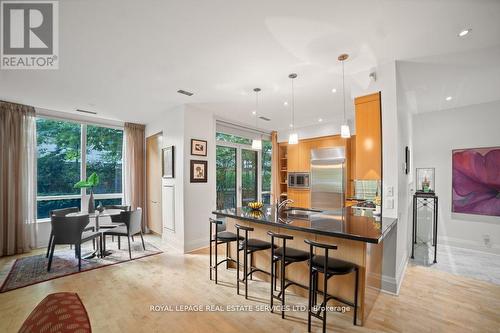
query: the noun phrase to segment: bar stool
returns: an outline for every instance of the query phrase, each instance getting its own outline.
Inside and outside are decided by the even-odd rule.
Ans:
[[[271,312],[273,312],[273,303],[274,299],[281,301],[282,307],[281,314],[284,319],[285,293],[286,288],[293,284],[304,288],[304,286],[291,281],[286,280],[285,275],[285,268],[290,264],[305,261],[309,259],[309,252],[292,248],[287,248],[286,243],[287,240],[293,240],[293,236],[284,234],[280,234],[269,231],[267,233],[271,238],[271,282],[271,295],[270,300]],[[280,290],[276,296],[274,292],[276,289],[276,285],[277,263],[280,262]],[[283,246],[275,249],[275,238],[282,239]]]
[[[217,273],[217,269],[220,264],[226,262],[226,270],[228,267],[229,261],[236,262],[235,260],[229,257],[229,243],[236,242],[239,238],[240,240],[244,239],[231,232],[225,231],[225,227],[222,221],[209,218],[210,226],[210,280],[212,280],[212,271],[215,270],[215,283],[218,284]],[[217,261],[218,255],[217,247],[221,244],[226,244],[226,258],[220,261]],[[212,245],[215,241],[215,265],[212,265]],[[213,228],[215,225],[215,230]]]
[[[254,231],[254,228],[250,227],[243,226],[236,224],[235,226],[237,230],[237,237],[240,238],[240,230],[244,230],[244,235],[243,239],[239,244],[238,248],[237,261],[237,294],[239,295],[240,282],[243,282],[245,285],[245,299],[249,298],[248,297],[248,276],[253,274],[255,272],[259,271],[266,274],[270,273],[260,269],[252,266],[252,258],[250,264],[250,271],[248,271],[248,255],[253,256],[253,253],[264,250],[270,249],[273,246],[269,242],[258,239],[253,239],[248,237],[248,233]],[[239,269],[240,265],[239,252],[244,251],[243,273],[243,277],[244,278],[240,279]]]
[[[337,259],[329,257],[328,251],[337,249],[337,245],[319,243],[306,239],[305,243],[309,244],[310,248],[309,253],[309,293],[308,316],[308,332],[311,332],[311,315],[323,321],[323,332],[326,332],[326,309],[327,303],[330,299],[334,299],[338,301],[354,307],[354,313],[353,324],[356,325],[358,300],[358,277],[359,269],[357,265]],[[343,275],[355,272],[354,303],[349,302],[328,294],[327,287],[327,280],[336,275]],[[323,296],[323,300],[318,311],[313,311],[313,306],[317,306],[318,280],[319,273],[324,273]],[[324,249],[324,256],[314,255],[314,248],[319,248]]]

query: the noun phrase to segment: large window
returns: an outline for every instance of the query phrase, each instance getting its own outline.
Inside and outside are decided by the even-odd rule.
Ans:
[[[217,132],[216,135],[217,144],[216,151],[216,179],[217,209],[232,208],[239,206],[246,206],[250,201],[260,200],[268,204],[270,203],[271,183],[271,167],[272,145],[269,140],[262,140],[262,151],[252,149],[252,139],[236,135]]]
[[[111,204],[121,204],[123,195],[122,184],[122,153],[123,131],[119,129],[82,124],[76,122],[56,120],[45,118],[37,118],[37,145],[38,149],[37,172],[37,215],[39,219],[48,218],[50,210],[71,207],[76,207],[86,210],[82,205],[82,196],[87,192],[73,188],[74,184],[94,172],[100,176],[100,185],[94,189],[96,204],[100,202],[104,205]],[[86,161],[85,165],[82,169],[82,161]]]

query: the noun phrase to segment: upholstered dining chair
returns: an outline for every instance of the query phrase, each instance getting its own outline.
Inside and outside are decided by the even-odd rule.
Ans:
[[[69,207],[67,208],[52,210],[49,213],[49,217],[56,216],[65,216],[71,213],[78,213],[80,208],[76,207]],[[53,234],[52,229],[49,238],[49,242],[47,248],[46,257],[48,258],[50,252],[51,244],[53,238]],[[95,231],[95,230],[94,226],[88,226],[83,230],[86,231]],[[95,242],[93,245],[95,250]]]
[[[92,231],[84,231],[89,223],[89,215],[61,216],[52,215],[51,220],[53,239],[52,239],[47,271],[50,271],[54,253],[55,245],[75,245],[75,250],[78,257],[78,270],[81,271],[81,244],[91,240],[99,239],[98,246],[98,250],[102,250],[101,243],[101,233]],[[102,257],[102,251],[101,252]]]
[[[121,215],[114,215],[110,216],[111,223],[100,223],[99,226],[100,229],[107,229],[114,228],[123,224]],[[115,210],[129,211],[131,210],[131,206],[127,205],[105,205],[104,208],[106,210],[112,209]],[[112,241],[114,241],[113,237],[112,236]],[[133,236],[132,239],[133,241]]]
[[[143,236],[141,224],[142,216],[142,208],[138,208],[133,211],[124,211],[120,213],[121,220],[124,225],[116,227],[112,229],[107,230],[103,232],[103,247],[104,253],[106,250],[106,235],[118,236],[118,247],[120,250],[120,237],[123,236],[127,237],[128,243],[129,258],[132,259],[131,252],[131,247],[130,238],[134,235],[140,234],[141,239],[143,248],[145,251],[145,246]]]

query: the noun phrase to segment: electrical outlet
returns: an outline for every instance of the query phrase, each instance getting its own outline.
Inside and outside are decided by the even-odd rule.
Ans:
[[[483,241],[484,245],[488,248],[491,248],[491,244],[490,235],[486,234],[481,237],[483,237]]]

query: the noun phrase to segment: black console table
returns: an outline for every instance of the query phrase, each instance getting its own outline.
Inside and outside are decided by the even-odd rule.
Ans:
[[[417,242],[417,227],[418,221],[417,217],[418,213],[418,209],[425,206],[433,209],[433,237],[432,244],[434,247],[434,259],[433,263],[437,263],[436,259],[437,253],[437,235],[438,213],[438,198],[434,192],[425,192],[417,191],[413,197],[413,222],[412,245],[412,251],[411,258],[414,259],[414,246]]]

